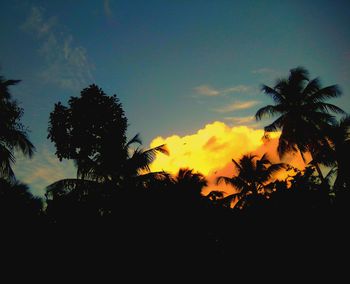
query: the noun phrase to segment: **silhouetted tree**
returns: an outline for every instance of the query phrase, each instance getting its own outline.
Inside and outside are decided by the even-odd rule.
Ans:
[[[41,199],[34,197],[30,192],[28,186],[24,184],[17,181],[13,182],[5,179],[0,178],[0,218],[2,224],[7,223],[20,224],[24,224],[27,222],[36,222],[38,221],[42,211],[42,204]]]
[[[84,178],[89,175],[93,164],[96,172],[101,174],[94,179],[106,179],[110,176],[120,172],[122,164],[121,161],[125,161],[127,153],[123,147],[126,143],[127,118],[126,118],[120,102],[116,95],[108,96],[97,85],[93,85],[82,90],[80,97],[71,97],[68,102],[69,107],[65,107],[60,102],[55,105],[54,111],[50,114],[49,131],[48,137],[55,144],[57,157],[61,160],[64,159],[73,159],[77,165],[78,173],[78,177]]]
[[[327,125],[334,123],[334,117],[329,113],[344,113],[344,111],[335,105],[324,102],[325,100],[338,97],[341,93],[337,85],[333,85],[322,88],[318,77],[310,81],[308,71],[301,67],[290,70],[290,74],[288,78],[278,80],[273,88],[262,85],[262,91],[273,99],[275,104],[266,106],[258,110],[255,116],[257,120],[267,117],[279,116],[274,122],[264,128],[266,132],[281,131],[281,135],[279,139],[278,152],[281,157],[286,153],[292,151],[300,151],[305,162],[304,153],[309,151],[314,158],[317,151],[321,148],[328,145],[324,130]],[[323,178],[322,172],[316,163],[316,168],[322,180]]]
[[[217,178],[217,184],[224,182],[229,185],[232,185],[238,192],[228,195],[219,201],[226,204],[229,207],[234,200],[238,203],[234,206],[243,207],[247,201],[247,198],[252,199],[258,198],[260,196],[266,194],[267,184],[272,179],[273,175],[286,167],[285,163],[272,164],[269,160],[265,153],[259,160],[256,155],[244,155],[238,162],[232,158],[237,174],[231,177],[221,176]]]
[[[332,167],[336,169],[337,175],[336,179],[334,183],[334,189],[339,190],[350,188],[350,175],[347,173],[350,168],[350,159],[349,155],[350,151],[350,116],[345,116],[338,121],[331,125],[327,126],[325,133],[329,142],[329,147],[323,147],[316,158],[316,161],[323,164],[328,167]]]
[[[12,97],[9,91],[9,87],[18,83],[21,80],[6,80],[0,76],[0,177],[14,180],[15,176],[12,167],[16,160],[14,155],[14,151],[17,150],[21,152],[26,156],[31,157],[35,149],[33,145],[29,140],[27,134],[27,130],[21,122],[21,118],[23,114],[23,110]]]
[[[48,138],[55,143],[58,159],[73,159],[77,167],[77,178],[60,180],[47,187],[47,198],[51,212],[55,206],[58,213],[61,209],[66,210],[70,207],[73,211],[83,206],[84,210],[95,212],[95,216],[102,216],[111,211],[113,206],[111,203],[113,191],[117,189],[133,189],[142,187],[153,178],[156,178],[164,173],[150,173],[150,165],[158,152],[167,154],[168,152],[164,144],[150,149],[135,148],[131,145],[142,143],[138,134],[130,140],[126,140],[127,121],[121,104],[116,96],[109,97],[99,88],[95,84],[81,91],[81,97],[71,97],[69,101],[69,107],[65,107],[60,103],[56,104],[54,111],[50,114],[49,131]],[[61,208],[60,204],[65,204],[65,208]]]
[[[207,186],[207,181],[203,174],[199,173],[195,173],[193,169],[185,168],[181,168],[173,179],[174,183],[176,184],[179,189],[184,191],[190,195],[201,196],[201,192],[204,187]]]

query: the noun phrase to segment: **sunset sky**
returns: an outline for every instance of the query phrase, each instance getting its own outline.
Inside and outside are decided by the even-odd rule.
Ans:
[[[41,194],[47,185],[61,178],[74,177],[75,173],[72,161],[59,162],[55,157],[53,145],[46,139],[49,113],[53,110],[54,103],[60,101],[65,105],[70,96],[78,96],[82,88],[96,82],[108,95],[116,94],[120,98],[129,121],[129,138],[140,132],[146,147],[167,143],[172,154],[166,160],[160,157],[153,166],[154,170],[164,169],[174,172],[178,166],[187,166],[212,177],[213,173],[224,173],[228,163],[248,151],[262,151],[262,128],[268,121],[257,122],[252,118],[257,109],[272,102],[258,90],[261,84],[273,85],[275,78],[288,75],[289,70],[302,65],[310,71],[311,78],[319,76],[323,85],[339,84],[344,96],[332,102],[350,113],[350,1],[266,1],[182,1],[131,1],[106,0],[94,1],[23,1],[15,0],[2,2],[0,24],[1,39],[0,56],[0,74],[9,79],[22,79],[21,83],[10,90],[24,109],[23,123],[30,128],[30,138],[38,150],[32,161],[18,157],[15,172],[20,180],[29,184],[34,193]]]

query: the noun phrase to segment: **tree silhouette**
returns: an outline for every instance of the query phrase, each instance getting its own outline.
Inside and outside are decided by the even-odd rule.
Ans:
[[[334,183],[334,189],[339,190],[345,189],[350,187],[350,178],[348,174],[348,170],[350,167],[350,161],[348,157],[348,153],[350,153],[350,116],[345,116],[331,125],[330,125],[325,128],[325,134],[329,142],[328,147],[323,147],[317,154],[315,161],[319,163],[323,164],[328,167],[332,167],[337,174],[336,179]]]
[[[334,117],[330,113],[344,113],[344,111],[335,105],[324,102],[325,100],[338,97],[341,93],[337,85],[333,85],[322,88],[318,77],[310,81],[308,71],[301,67],[290,70],[290,74],[288,78],[278,80],[273,88],[262,85],[262,91],[273,99],[275,105],[268,105],[258,110],[255,116],[257,120],[267,117],[279,116],[274,122],[264,128],[266,132],[281,131],[281,135],[279,139],[278,152],[281,158],[287,152],[299,150],[304,160],[304,152],[310,152],[313,158],[321,147],[327,146],[328,142],[325,135],[324,130],[327,125],[334,123]],[[322,172],[316,163],[316,168],[322,180],[323,178]]]
[[[27,222],[34,222],[38,221],[42,211],[42,203],[40,199],[33,196],[30,192],[28,186],[24,184],[17,181],[11,182],[8,180],[0,178],[0,219],[5,222],[12,223],[17,223],[23,224]]]
[[[286,167],[285,163],[272,164],[265,153],[259,160],[256,155],[247,154],[249,155],[243,155],[239,161],[232,159],[237,174],[231,177],[221,176],[217,178],[217,184],[224,182],[229,185],[232,185],[238,192],[231,194],[218,201],[230,206],[233,200],[238,203],[234,206],[244,207],[247,202],[247,198],[251,199],[255,199],[267,193],[266,191],[268,182],[272,179],[273,175]]]
[[[94,212],[95,216],[101,216],[111,211],[113,197],[115,189],[132,189],[145,187],[145,183],[160,176],[165,173],[150,173],[150,166],[157,153],[169,154],[164,144],[150,149],[144,149],[134,145],[141,145],[141,140],[138,134],[128,141],[126,137],[127,121],[121,104],[116,96],[108,97],[97,85],[92,85],[81,92],[81,97],[71,97],[69,101],[69,107],[65,107],[60,103],[56,104],[54,111],[50,114],[49,131],[48,138],[55,143],[58,158],[73,159],[77,167],[77,178],[59,180],[47,187],[47,198],[51,212],[59,212],[64,209],[59,205],[65,203],[65,208],[72,207],[72,212],[76,212],[75,208],[79,207]]]
[[[126,118],[121,104],[116,96],[107,96],[97,85],[92,85],[87,88],[83,89],[80,97],[71,97],[68,102],[69,107],[63,106],[60,102],[55,105],[54,111],[50,114],[49,131],[48,137],[55,144],[57,157],[61,160],[63,159],[74,159],[78,170],[77,175],[83,179],[88,175],[92,162],[95,168],[100,168],[103,173],[99,178],[104,179],[108,174],[111,175],[116,171],[120,171],[121,161],[125,160],[126,154],[123,148],[126,142],[127,117]]]
[[[6,80],[0,76],[0,177],[9,179],[13,181],[15,177],[12,167],[16,160],[14,155],[14,151],[17,150],[21,152],[26,156],[31,157],[35,149],[35,148],[28,138],[26,129],[20,121],[23,114],[23,110],[12,97],[9,91],[9,87],[18,83],[21,80]]]
[[[173,181],[179,189],[184,191],[190,195],[195,196],[201,196],[201,192],[204,187],[207,186],[207,181],[205,177],[200,173],[195,173],[193,169],[185,168],[181,168],[173,179]]]

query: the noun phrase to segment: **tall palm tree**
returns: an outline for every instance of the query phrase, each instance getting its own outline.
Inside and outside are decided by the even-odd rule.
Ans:
[[[242,208],[245,204],[247,196],[255,198],[266,194],[266,189],[269,182],[273,177],[274,174],[287,167],[285,163],[272,164],[268,158],[266,153],[259,159],[254,155],[249,154],[244,156],[238,161],[231,159],[238,174],[231,177],[221,176],[217,178],[216,182],[219,184],[223,182],[234,187],[238,191],[220,200],[226,204],[231,205],[232,201],[237,201],[237,206]]]
[[[334,123],[334,117],[331,113],[342,114],[345,112],[335,105],[323,102],[328,99],[339,97],[341,92],[337,85],[333,85],[325,87],[321,87],[320,80],[316,78],[310,81],[307,69],[300,67],[290,70],[290,74],[288,78],[278,80],[274,87],[262,85],[262,91],[273,99],[275,105],[268,105],[258,110],[255,116],[257,120],[267,117],[279,116],[276,120],[264,128],[266,132],[281,131],[281,135],[279,139],[278,152],[281,158],[286,152],[296,151],[300,151],[305,163],[304,153],[309,152],[313,157],[317,151],[328,144],[325,134],[322,130],[328,125]],[[323,179],[322,173],[317,163],[316,168],[321,179]]]
[[[14,154],[15,150],[22,152],[26,156],[30,157],[33,155],[35,148],[28,138],[25,127],[21,124],[20,120],[23,114],[23,109],[18,106],[17,102],[13,100],[9,91],[9,87],[18,83],[20,80],[6,80],[0,75],[0,177],[15,180],[15,175],[12,169],[12,166],[16,160]]]

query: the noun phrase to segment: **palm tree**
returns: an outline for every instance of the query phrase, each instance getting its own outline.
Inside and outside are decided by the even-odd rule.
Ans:
[[[349,154],[350,152],[350,117],[346,116],[340,120],[340,122],[335,125],[331,128],[331,132],[329,136],[335,152],[335,159],[337,163],[337,177],[335,181],[334,187],[338,189],[343,188],[350,189],[350,177],[348,173],[350,166]]]
[[[320,148],[327,146],[328,142],[323,131],[323,129],[334,122],[334,116],[330,113],[337,113],[344,114],[343,110],[332,104],[323,102],[328,99],[339,97],[341,93],[337,85],[333,85],[322,88],[318,77],[310,81],[308,71],[301,67],[290,70],[290,74],[288,78],[278,80],[273,88],[262,85],[262,91],[273,99],[275,104],[266,106],[258,110],[255,116],[258,121],[265,117],[271,117],[279,115],[277,119],[269,125],[265,127],[265,132],[281,131],[278,148],[278,152],[281,157],[288,152],[295,151],[299,151],[305,163],[304,153],[309,152],[313,157]],[[322,172],[316,163],[316,168],[321,179],[323,179]]]
[[[265,153],[259,160],[255,154],[253,155],[249,154],[244,156],[238,161],[231,159],[238,174],[231,177],[221,176],[217,178],[217,184],[223,182],[234,187],[238,191],[219,200],[230,206],[233,201],[237,201],[236,207],[237,206],[242,208],[245,205],[247,197],[257,198],[258,196],[265,195],[268,183],[272,178],[274,174],[287,167],[285,163],[272,164]]]
[[[315,158],[315,162],[319,163],[332,168],[331,172],[333,171],[337,173],[337,176],[334,183],[334,188],[339,190],[340,189],[348,188],[350,185],[350,178],[347,171],[350,167],[349,155],[350,151],[350,116],[346,115],[338,121],[333,124],[328,126],[325,130],[329,143],[329,147],[323,147],[321,151],[318,152]]]
[[[16,160],[14,154],[15,150],[22,152],[26,156],[30,157],[33,155],[35,148],[28,138],[25,127],[19,122],[23,114],[23,109],[19,107],[16,101],[12,99],[9,90],[9,86],[17,84],[20,80],[6,80],[0,76],[0,177],[2,177],[13,181],[15,177],[12,167]]]
[[[109,187],[116,188],[124,188],[132,183],[133,185],[142,184],[150,180],[159,178],[168,174],[161,172],[150,172],[150,165],[154,160],[157,153],[169,154],[165,145],[161,145],[150,149],[143,149],[138,147],[134,149],[130,148],[132,144],[142,144],[139,134],[137,134],[123,146],[125,154],[125,161],[114,161],[115,169],[109,162],[105,163],[106,156],[99,154],[98,153],[94,159],[86,158],[84,161],[80,160],[77,166],[77,179],[66,179],[60,180],[52,184],[47,187],[47,198],[51,199],[58,195],[65,195],[69,194],[73,191],[80,191],[80,194],[86,195],[89,192],[103,188]]]
[[[173,179],[174,184],[181,190],[187,193],[187,195],[194,197],[199,197],[201,196],[201,192],[204,187],[207,186],[207,181],[203,174],[199,173],[195,173],[193,169],[185,168],[181,168]]]

